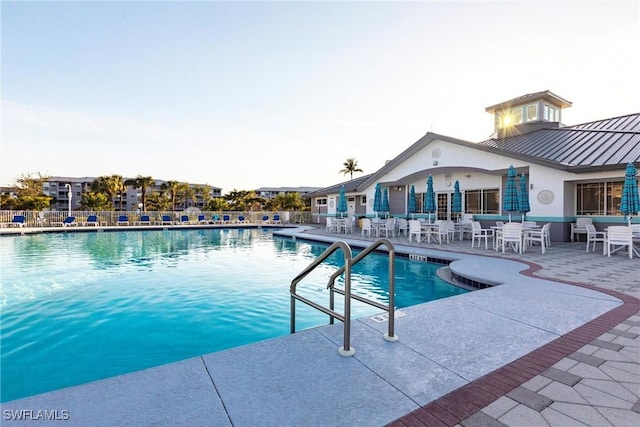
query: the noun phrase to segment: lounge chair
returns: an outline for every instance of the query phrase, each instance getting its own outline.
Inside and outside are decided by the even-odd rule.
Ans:
[[[98,226],[99,224],[97,217],[97,215],[88,215],[86,221],[82,224],[85,226]]]
[[[173,225],[173,222],[170,215],[162,215],[160,223],[160,225]]]
[[[238,216],[238,218],[237,222],[240,223],[245,223],[246,221],[244,216],[243,215],[239,215],[241,216]]]
[[[200,214],[199,216],[198,214],[198,223],[202,224],[206,224],[207,222],[205,218],[205,215]]]
[[[14,215],[11,222],[6,224],[10,227],[24,227],[26,222],[26,217],[23,215]]]
[[[268,215],[263,215],[262,220],[263,223],[265,224],[269,223],[269,219]]]
[[[139,221],[136,222],[137,225],[151,225],[150,215],[141,215]]]
[[[116,223],[118,226],[124,225],[128,226],[129,224],[129,219],[127,215],[119,215],[118,219]]]
[[[191,223],[188,215],[181,215],[180,222],[180,224],[185,225],[187,225]]]
[[[280,215],[279,214],[275,214],[273,217],[273,223],[276,224],[280,224],[282,223],[280,217]]]
[[[211,220],[210,223],[211,224],[218,224],[220,223],[220,219],[219,215],[215,214],[217,215],[213,215]]]
[[[54,223],[54,225],[59,225],[64,227],[73,226],[77,226],[78,224],[76,221],[76,220],[75,216],[68,216],[61,222]]]
[[[228,215],[223,215],[223,218],[222,223],[228,224],[229,222],[230,224],[230,216]]]

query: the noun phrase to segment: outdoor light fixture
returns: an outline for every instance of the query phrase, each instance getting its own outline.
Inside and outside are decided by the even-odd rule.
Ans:
[[[433,166],[437,166],[438,165],[438,161],[436,160],[433,161]]]

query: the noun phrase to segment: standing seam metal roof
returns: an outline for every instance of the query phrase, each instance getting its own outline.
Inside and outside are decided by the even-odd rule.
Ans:
[[[640,113],[630,115],[601,120],[568,127],[553,129],[542,129],[522,135],[508,137],[503,139],[491,139],[478,144],[499,149],[506,154],[510,152],[546,160],[568,166],[600,166],[615,165],[640,162]]]

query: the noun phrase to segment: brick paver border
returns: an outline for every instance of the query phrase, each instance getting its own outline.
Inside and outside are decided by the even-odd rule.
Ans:
[[[573,330],[549,343],[496,370],[491,372],[388,424],[391,427],[416,427],[420,426],[437,427],[454,426],[477,412],[494,401],[510,392],[592,341],[640,311],[640,300],[632,296],[588,284],[545,277],[545,279],[590,289],[616,297],[623,301],[622,305]],[[543,268],[539,265],[518,259],[512,260],[528,264],[529,269],[520,273],[528,276],[541,278],[541,275],[532,275]]]

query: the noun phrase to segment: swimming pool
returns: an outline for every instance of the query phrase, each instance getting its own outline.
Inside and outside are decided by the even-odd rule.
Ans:
[[[240,345],[289,334],[289,286],[292,279],[325,249],[326,245],[275,237],[267,229],[171,230],[42,234],[0,237],[0,257],[2,269],[0,300],[2,315],[1,331],[2,401],[9,400],[163,364]],[[402,307],[467,292],[442,281],[436,276],[437,265],[398,258],[396,262],[396,306]],[[372,254],[354,268],[352,279],[354,290],[386,302],[388,257]],[[300,284],[298,289],[310,296],[324,294],[329,275],[340,265],[339,251]],[[300,303],[297,307],[297,329],[326,324],[328,317]],[[353,317],[360,317],[376,313],[377,309],[353,303]],[[326,303],[326,297],[315,299]]]

